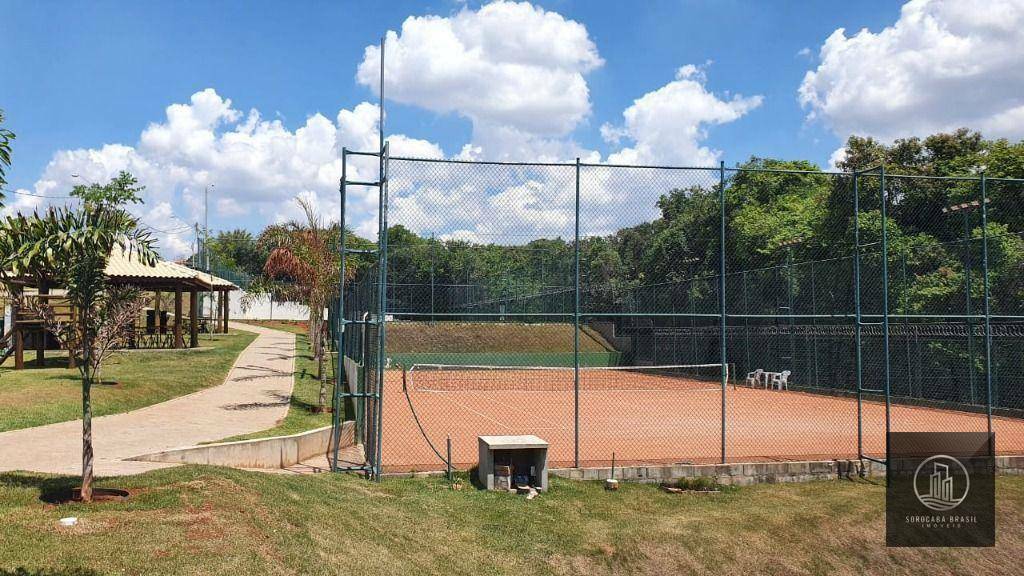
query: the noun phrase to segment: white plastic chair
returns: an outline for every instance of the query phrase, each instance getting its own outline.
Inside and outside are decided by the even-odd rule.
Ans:
[[[747,374],[746,379],[746,384],[752,388],[761,383],[764,375],[764,369],[756,369],[756,370]]]
[[[779,390],[788,390],[788,379],[791,374],[790,370],[785,370],[779,373],[772,373],[767,387]]]

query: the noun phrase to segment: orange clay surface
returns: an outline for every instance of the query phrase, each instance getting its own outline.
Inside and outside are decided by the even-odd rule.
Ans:
[[[581,467],[607,465],[613,456],[620,464],[713,463],[721,460],[722,438],[722,393],[713,383],[661,378],[628,371],[582,371],[579,398],[579,458]],[[503,382],[497,382],[493,371],[460,370],[455,384],[450,376],[415,375],[414,385],[408,387],[409,398],[432,444],[444,455],[447,435],[452,439],[453,464],[463,470],[476,464],[478,456],[477,435],[534,434],[550,442],[549,461],[554,468],[574,465],[574,396],[571,370],[550,372],[542,376],[533,371],[507,370]],[[739,462],[856,458],[858,451],[857,402],[855,398],[728,385],[725,396],[727,462]],[[401,370],[387,370],[384,397],[382,462],[386,471],[425,471],[445,468],[418,429],[404,391]],[[986,415],[945,409],[893,404],[892,431],[986,431]],[[885,407],[881,402],[863,402],[863,453],[884,457]],[[999,454],[1024,454],[1024,419],[993,417],[997,449]]]

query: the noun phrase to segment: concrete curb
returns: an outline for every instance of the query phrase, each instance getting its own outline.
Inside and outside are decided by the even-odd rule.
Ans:
[[[773,462],[695,465],[634,466],[616,467],[615,474],[616,478],[623,481],[655,483],[690,477],[706,476],[715,478],[722,485],[747,485],[763,483],[797,482],[859,477],[862,472],[865,477],[885,477],[885,466],[869,460],[824,460],[817,461]],[[576,480],[604,480],[611,477],[611,467],[598,468],[573,468],[551,469],[550,474]],[[996,456],[996,474],[1013,475],[1024,475],[1024,456]]]
[[[191,446],[171,449],[132,457],[126,460],[186,464],[203,464],[242,468],[273,469],[285,468],[317,456],[326,454],[330,448],[332,426],[326,426],[321,428],[292,435]],[[354,445],[354,422],[348,421],[342,424],[340,443],[341,447]]]

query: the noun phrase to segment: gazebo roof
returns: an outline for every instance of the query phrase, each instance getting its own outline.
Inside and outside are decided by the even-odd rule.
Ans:
[[[190,273],[195,280],[204,287],[208,289],[223,290],[234,290],[238,288],[235,284],[227,280],[211,274],[193,269],[178,263],[167,262],[162,263],[181,269]]]
[[[130,255],[119,249],[115,249],[111,254],[106,267],[105,272],[108,278],[112,279],[129,281],[133,279],[164,280],[186,280],[195,278],[196,271],[160,259],[152,266],[147,265],[139,260],[135,255]]]
[[[135,256],[127,253],[119,249],[115,249],[110,256],[105,272],[109,279],[116,282],[145,285],[164,284],[183,284],[209,290],[234,290],[239,288],[230,281],[176,263],[158,259],[153,266],[146,265]]]

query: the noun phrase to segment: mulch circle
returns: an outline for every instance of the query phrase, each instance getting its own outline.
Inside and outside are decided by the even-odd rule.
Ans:
[[[92,495],[92,502],[117,502],[127,500],[130,496],[130,492],[126,490],[113,488],[93,488]],[[76,487],[72,489],[65,500],[56,503],[78,503],[82,502],[80,491],[82,490]]]

